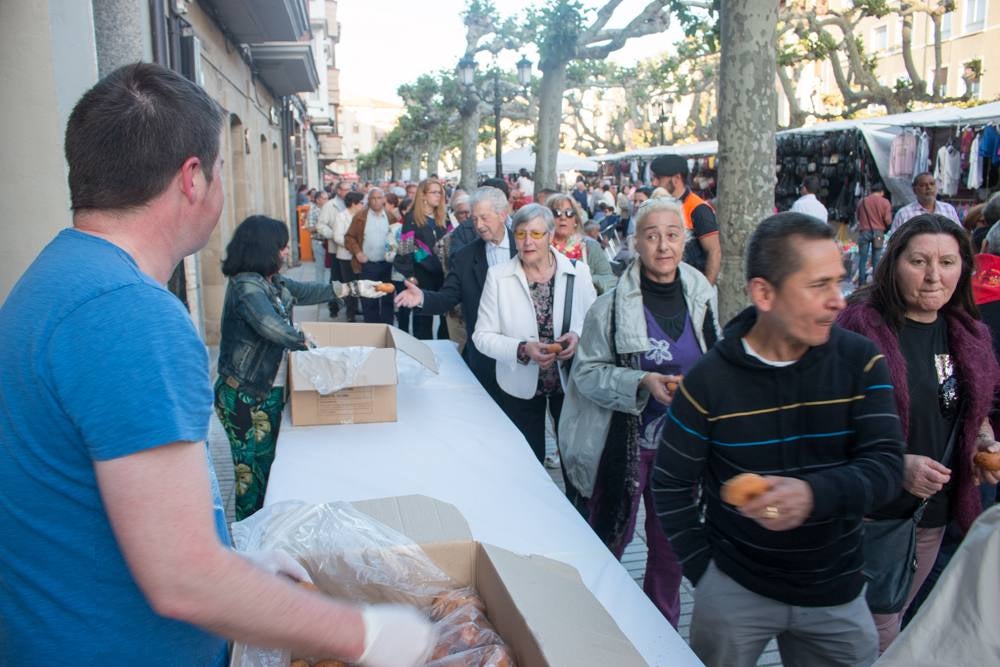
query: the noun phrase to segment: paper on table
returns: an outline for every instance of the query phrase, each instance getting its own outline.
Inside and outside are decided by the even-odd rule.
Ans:
[[[294,379],[297,386],[311,386],[322,395],[327,395],[354,384],[362,367],[375,348],[366,346],[352,346],[350,347],[323,347],[302,351],[294,351],[295,363],[293,367]]]

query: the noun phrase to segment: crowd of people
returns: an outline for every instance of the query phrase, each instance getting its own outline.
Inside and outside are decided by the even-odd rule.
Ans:
[[[690,646],[707,665],[752,665],[775,637],[785,665],[870,665],[888,648],[945,559],[986,506],[996,504],[1000,474],[978,455],[1000,453],[993,406],[1000,379],[995,347],[1000,330],[1000,195],[981,211],[985,229],[978,247],[918,174],[915,203],[890,218],[877,190],[860,203],[863,237],[884,242],[872,253],[873,281],[844,298],[847,271],[832,228],[819,216],[811,183],[803,183],[803,204],[760,221],[747,243],[743,276],[750,305],[727,323],[720,322],[716,287],[723,255],[713,206],[689,190],[686,159],[670,154],[652,161],[653,183],[627,191],[578,183],[569,194],[538,187],[526,172],[464,192],[433,176],[415,183],[334,184],[329,191],[300,189],[317,265],[313,282],[299,282],[282,275],[289,253],[288,226],[267,216],[251,215],[235,229],[220,270],[228,277],[214,393],[205,348],[180,302],[163,287],[179,260],[205,245],[222,212],[221,111],[200,88],[167,69],[140,63],[116,70],[86,93],[71,113],[65,137],[74,223],[43,250],[0,308],[0,337],[22,343],[0,349],[0,523],[19,539],[1,540],[0,663],[53,662],[69,654],[84,665],[142,661],[152,643],[167,647],[177,665],[224,665],[228,639],[378,667],[422,665],[433,645],[433,627],[414,609],[396,605],[360,606],[313,594],[289,583],[309,575],[282,552],[233,552],[206,441],[212,404],[229,438],[235,471],[237,520],[261,508],[280,427],[286,352],[314,345],[292,318],[294,305],[327,304],[332,315],[400,326],[420,338],[453,338],[476,379],[520,432],[541,466],[545,458],[546,420],[553,422],[567,498],[619,559],[633,536],[642,504],[649,552],[643,588],[659,612],[677,627],[682,576],[695,586]],[[758,493],[734,502],[726,484],[749,472],[760,476]],[[604,247],[614,233],[625,242],[619,255]],[[394,297],[378,289],[394,281]]]

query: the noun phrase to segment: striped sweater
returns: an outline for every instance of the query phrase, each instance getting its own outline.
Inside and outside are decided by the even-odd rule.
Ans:
[[[652,486],[657,513],[688,578],[697,583],[712,559],[717,567],[747,589],[789,605],[826,606],[848,603],[859,595],[863,585],[862,516],[898,495],[902,474],[902,437],[887,366],[874,344],[860,336],[834,326],[828,343],[812,348],[796,363],[782,368],[770,366],[746,354],[740,340],[756,322],[756,311],[749,307],[728,324],[724,339],[705,355],[684,379],[671,407],[657,453]],[[767,530],[720,500],[720,484],[737,474],[745,472],[800,478],[810,485],[815,500],[812,514],[799,528],[781,532]],[[700,506],[691,490],[700,485]]]

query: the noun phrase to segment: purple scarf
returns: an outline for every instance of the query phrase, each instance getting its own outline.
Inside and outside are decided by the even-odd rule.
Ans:
[[[972,475],[972,459],[976,451],[975,441],[983,420],[990,415],[1000,380],[1000,370],[993,352],[991,335],[987,326],[964,313],[940,311],[947,323],[949,351],[953,358],[959,383],[961,401],[964,417],[961,424],[952,467],[955,481],[952,498],[952,513],[964,534],[981,512],[980,496]],[[861,334],[873,341],[885,356],[894,388],[897,407],[903,430],[904,440],[908,439],[910,406],[906,363],[899,346],[898,336],[885,322],[877,310],[866,304],[852,304],[839,314],[837,322],[841,327]]]

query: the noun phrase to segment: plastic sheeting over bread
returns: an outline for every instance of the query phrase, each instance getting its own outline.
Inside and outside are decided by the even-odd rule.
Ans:
[[[376,348],[364,346],[351,346],[349,347],[321,347],[308,350],[291,352],[295,357],[294,369],[296,386],[311,385],[320,395],[327,395],[355,384],[362,368],[370,355]]]
[[[391,602],[408,604],[427,611],[438,627],[440,640],[429,665],[435,667],[513,667],[513,659],[485,616],[483,603],[471,589],[461,589],[410,538],[364,514],[346,502],[312,505],[297,501],[287,501],[268,506],[232,527],[234,544],[240,551],[283,550],[300,562],[323,593],[342,600],[358,603]],[[240,667],[287,667],[293,657],[289,651],[246,646],[234,663]]]

